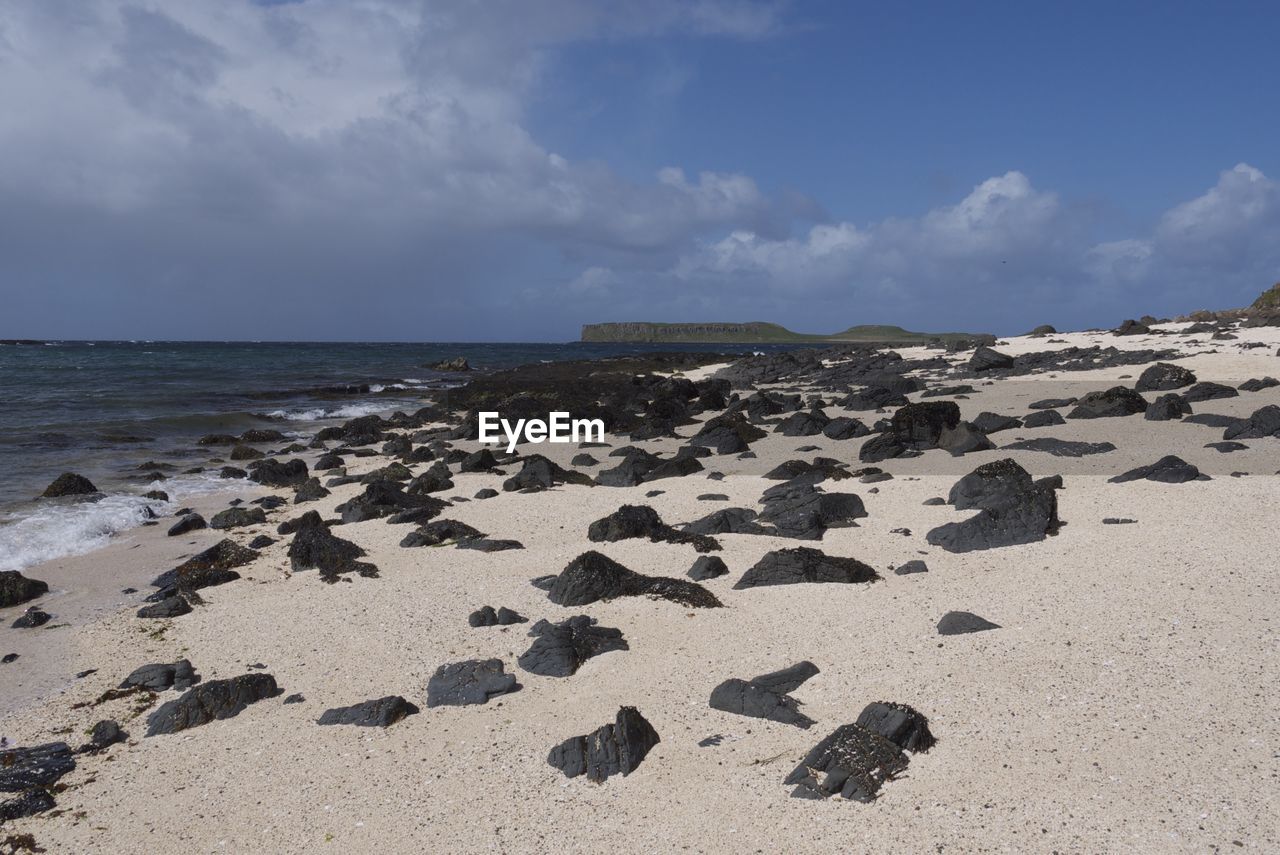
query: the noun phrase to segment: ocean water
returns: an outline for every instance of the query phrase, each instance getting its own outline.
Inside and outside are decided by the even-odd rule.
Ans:
[[[0,570],[19,569],[44,560],[87,551],[145,520],[148,506],[163,514],[195,494],[228,488],[213,475],[174,474],[202,464],[218,450],[197,448],[193,441],[209,432],[238,434],[249,428],[271,428],[301,436],[330,421],[421,406],[425,391],[465,384],[468,375],[436,372],[427,366],[462,355],[478,371],[526,364],[662,351],[743,353],[789,349],[778,345],[714,345],[458,343],[290,343],[115,342],[99,341],[0,346]],[[34,500],[55,477],[67,470],[87,476],[107,497],[94,503]],[[139,463],[161,461],[176,467],[161,484],[143,483]],[[166,505],[141,498],[148,489],[164,489],[174,501]]]

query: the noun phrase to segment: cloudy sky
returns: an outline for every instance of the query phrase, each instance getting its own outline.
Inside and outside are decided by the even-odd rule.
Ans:
[[[885,3],[713,0],[0,0],[0,337],[570,341],[584,322],[615,320],[775,320],[802,331],[829,332],[862,322],[1013,333],[1046,321],[1064,328],[1114,324],[1125,317],[1241,305],[1280,278],[1279,7],[1268,3]]]

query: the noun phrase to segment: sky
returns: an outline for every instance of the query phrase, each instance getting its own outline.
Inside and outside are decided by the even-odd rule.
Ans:
[[[914,3],[735,0],[0,0],[0,338],[472,341],[570,341],[585,322],[770,320],[804,332],[833,332],[860,323],[892,323],[923,331],[1021,332],[1045,322],[1063,329],[1116,326],[1123,318],[1245,305],[1280,277],[1280,4],[1232,2]]]

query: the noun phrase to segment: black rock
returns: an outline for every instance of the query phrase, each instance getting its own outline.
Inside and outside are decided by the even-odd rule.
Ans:
[[[12,622],[11,627],[17,629],[32,628],[36,628],[49,622],[53,618],[50,614],[34,606],[29,608],[20,616]]]
[[[887,739],[903,750],[915,753],[924,753],[934,746],[937,740],[930,731],[927,717],[908,705],[890,702],[874,702],[865,707],[857,719],[858,725]]]
[[[258,535],[248,542],[248,548],[256,550],[261,550],[276,543],[276,540],[266,535]]]
[[[487,537],[484,533],[467,524],[451,519],[433,520],[406,535],[400,542],[400,547],[409,548],[439,545]]]
[[[596,620],[585,615],[570,618],[555,624],[542,619],[530,629],[529,635],[536,639],[528,650],[518,658],[518,664],[525,670],[542,676],[567,677],[575,673],[587,659],[608,652],[630,649],[621,631],[614,628],[596,626]]]
[[[363,494],[337,506],[336,510],[345,524],[393,516],[408,511],[416,511],[421,515],[419,519],[436,515],[449,505],[445,502],[422,492],[415,492],[413,483],[407,491],[394,481],[376,481],[366,484]]]
[[[605,725],[590,734],[571,738],[551,749],[547,762],[570,778],[585,775],[591,782],[600,783],[615,774],[628,775],[638,767],[651,748],[660,741],[659,735],[635,708],[625,706],[620,708],[614,723]]]
[[[720,557],[704,555],[695,560],[687,575],[695,581],[702,581],[727,575],[729,571],[725,563]]]
[[[995,369],[1004,369],[1012,367],[1014,363],[1014,357],[1000,353],[986,346],[976,348],[969,361],[968,365],[971,370],[978,372]]]
[[[1067,419],[1089,419],[1109,417],[1121,417],[1145,412],[1148,406],[1147,401],[1138,392],[1123,386],[1116,386],[1104,391],[1092,392],[1079,399],[1074,409],[1067,415]]]
[[[244,566],[259,557],[256,551],[239,545],[229,539],[225,539],[159,576],[150,583],[160,590],[147,599],[157,601],[170,597],[179,592],[188,592],[233,581],[241,577],[232,568]]]
[[[978,451],[989,450],[996,447],[983,431],[973,424],[962,420],[953,428],[944,428],[937,442],[937,447],[947,451],[953,456],[959,456]]]
[[[319,569],[322,580],[335,581],[340,574],[355,572],[361,576],[372,577],[377,576],[377,568],[371,564],[354,560],[365,555],[365,551],[355,543],[335,536],[314,511],[303,516],[288,550],[291,567],[294,572],[310,569]]]
[[[1133,524],[1137,522],[1137,520],[1129,518],[1121,518],[1109,517],[1102,520],[1102,524],[1107,525],[1114,525]]]
[[[366,727],[387,727],[403,719],[420,711],[418,707],[401,696],[393,695],[377,699],[369,700],[347,707],[332,708],[325,711],[317,721],[318,725],[352,725]]]
[[[1020,418],[1002,415],[991,412],[982,412],[972,420],[973,427],[987,434],[1021,427],[1023,423]]]
[[[1257,410],[1246,419],[1241,419],[1226,427],[1223,436],[1223,440],[1264,438],[1269,437],[1280,437],[1280,406],[1274,405],[1268,405]]]
[[[798,539],[821,540],[827,528],[845,527],[855,525],[855,520],[868,515],[863,502],[855,493],[818,493],[811,484],[803,484],[794,489],[771,495],[767,492],[765,498],[765,507],[758,517],[758,522],[773,525],[773,534]]]
[[[753,521],[759,516],[756,511],[745,508],[724,508],[683,526],[685,532],[696,534],[711,535],[728,533],[751,534],[765,534],[771,531]]]
[[[141,608],[136,613],[137,617],[151,619],[173,618],[190,613],[193,609],[186,598],[180,595],[174,595],[163,598],[152,604]]]
[[[1223,384],[1212,382],[1199,382],[1183,393],[1184,400],[1190,403],[1229,398],[1238,397],[1239,393],[1236,389]]]
[[[1239,391],[1254,392],[1260,391],[1264,389],[1280,386],[1280,381],[1273,377],[1268,376],[1263,378],[1252,378],[1243,382],[1237,387]]]
[[[1137,392],[1156,391],[1168,391],[1192,385],[1197,381],[1195,374],[1188,369],[1184,367],[1164,362],[1158,362],[1143,371],[1135,384],[1135,388]]]
[[[300,485],[294,495],[294,503],[299,504],[318,500],[326,497],[330,495],[330,491],[321,485],[319,479],[315,477],[311,477]]]
[[[46,594],[50,590],[46,582],[27,578],[17,571],[0,571],[0,607],[8,607],[30,601]]]
[[[1243,420],[1236,417],[1211,413],[1202,413],[1188,416],[1183,421],[1187,424],[1195,424],[1224,429],[1230,429],[1239,426]]]
[[[14,820],[35,815],[55,807],[56,803],[49,791],[44,789],[31,789],[16,797],[0,801],[0,824]],[[25,850],[14,842],[13,848],[5,851],[17,853]],[[14,840],[15,835],[5,839],[6,844]],[[29,849],[25,851],[45,851],[40,849]]]
[[[590,486],[593,482],[591,478],[583,473],[565,469],[541,455],[532,455],[524,458],[523,468],[514,476],[503,483],[503,490],[507,492],[522,491],[540,491],[562,484],[572,484]]]
[[[90,743],[83,748],[95,751],[100,751],[115,744],[121,743],[127,740],[128,735],[116,721],[107,719],[97,722],[90,731]]]
[[[689,607],[701,608],[718,607],[723,605],[710,591],[690,581],[666,577],[652,577],[637,573],[595,551],[587,551],[571,561],[557,577],[548,594],[549,599],[556,604],[569,607],[586,605],[598,601],[627,596],[646,596],[673,601]]]
[[[249,479],[265,486],[276,487],[299,487],[309,478],[307,464],[302,459],[295,459],[284,462],[274,458],[268,458],[258,461],[250,466],[251,471]]]
[[[1119,327],[1112,331],[1114,335],[1121,336],[1147,334],[1151,332],[1147,325],[1132,319],[1126,319]]]
[[[743,575],[733,587],[737,590],[765,586],[805,583],[861,583],[874,581],[880,578],[873,568],[855,559],[847,557],[829,556],[819,550],[805,547],[799,547],[773,551],[765,555]]]
[[[869,435],[870,429],[862,422],[857,419],[849,417],[838,417],[830,420],[822,430],[822,434],[828,438],[839,441]]]
[[[950,490],[947,501],[959,510],[984,507],[997,503],[1002,497],[1030,489],[1033,483],[1031,475],[1012,459],[1006,458],[981,465],[958,481]]]
[[[497,491],[491,488],[483,488],[474,493],[474,498],[480,500],[496,497],[496,496],[500,495]]]
[[[517,540],[509,539],[482,538],[472,538],[459,540],[456,545],[456,549],[481,551],[487,553],[524,549],[523,544]]]
[[[1039,400],[1028,405],[1028,408],[1034,410],[1057,409],[1071,405],[1077,402],[1078,398],[1066,398],[1062,399],[1047,399]]]
[[[466,456],[460,461],[460,471],[465,473],[476,472],[486,472],[497,468],[498,462],[488,448],[483,448]]]
[[[471,614],[468,618],[469,626],[474,627],[483,627],[499,625],[503,626],[521,623],[526,623],[528,619],[512,610],[505,607],[501,607],[495,611],[492,606],[484,606]]]
[[[1106,453],[1116,450],[1116,446],[1109,442],[1086,442],[1070,441],[1047,437],[1037,438],[1017,441],[1002,447],[1002,450],[1020,450],[1042,452],[1058,457],[1069,457],[1076,458],[1084,456]]]
[[[1147,420],[1157,421],[1176,420],[1191,414],[1191,407],[1182,396],[1175,393],[1167,393],[1160,396],[1150,403],[1144,417]]]
[[[909,760],[898,746],[885,737],[857,723],[840,726],[815,746],[783,782],[794,787],[792,795],[799,798],[822,799],[835,795],[865,803],[873,801],[884,783],[897,777],[907,768]]]
[[[599,460],[587,453],[580,453],[572,458],[570,462],[572,466],[594,466],[599,465]]]
[[[1167,455],[1153,464],[1136,468],[1108,479],[1109,483],[1122,483],[1142,479],[1173,484],[1205,479],[1198,468],[1174,455]]]
[[[1237,451],[1246,450],[1250,447],[1243,443],[1232,441],[1207,442],[1204,447],[1213,449],[1221,453],[1231,453]]]
[[[981,509],[979,514],[960,522],[946,524],[930,531],[925,538],[929,543],[954,552],[962,552],[1035,542],[1056,531],[1059,524],[1055,488],[1057,482],[1033,482],[1029,473],[1011,459],[1003,459],[980,466],[953,486],[948,499],[958,510]]]
[[[775,432],[788,437],[815,436],[821,434],[831,420],[820,410],[795,412],[777,425]]]
[[[960,410],[954,402],[946,401],[929,401],[903,406],[894,413],[891,422],[891,432],[906,444],[916,447],[935,447],[944,429],[956,427],[960,421]]]
[[[664,523],[654,509],[647,506],[623,505],[615,512],[590,524],[588,528],[588,539],[592,542],[613,542],[634,538],[648,538],[651,542],[690,543],[699,552],[717,551],[722,547],[713,538],[679,531]]]
[[[1036,411],[1023,418],[1022,425],[1025,428],[1035,428],[1049,426],[1053,426],[1065,424],[1065,421],[1057,410],[1049,409],[1045,410]]]
[[[68,472],[60,475],[41,493],[41,498],[55,498],[80,495],[91,495],[99,492],[95,485],[86,478],[77,474]]]
[[[939,621],[937,625],[937,630],[940,635],[951,635],[966,634],[996,629],[1000,628],[1000,626],[969,612],[961,611],[952,611],[945,614]]]
[[[737,454],[747,450],[750,443],[766,436],[766,432],[752,425],[738,414],[718,416],[708,420],[689,442],[693,445],[712,448],[718,454]]]
[[[174,733],[211,722],[236,716],[251,704],[278,695],[280,691],[272,674],[258,673],[247,674],[228,679],[209,681],[195,686],[176,699],[165,703],[147,717],[147,736]]]
[[[927,564],[921,560],[911,560],[895,568],[894,571],[895,575],[908,575],[928,572]]]
[[[219,512],[213,516],[209,523],[211,528],[223,530],[265,523],[266,519],[265,511],[259,507],[252,508],[238,507],[232,507]]]
[[[170,688],[185,690],[200,682],[200,678],[189,660],[183,659],[173,664],[158,663],[141,666],[129,674],[118,686],[123,689],[138,688],[159,692]]]
[[[0,792],[19,792],[36,788],[46,788],[55,784],[62,776],[75,769],[76,763],[72,750],[65,742],[54,742],[29,747],[0,750]]]
[[[302,703],[306,700],[303,694],[299,693],[295,693],[285,697],[281,704],[289,705]]]
[[[197,530],[205,529],[208,525],[205,519],[199,513],[190,513],[183,516],[173,525],[168,529],[167,536],[179,536]]]
[[[789,724],[806,729],[816,722],[798,711],[799,702],[788,695],[820,671],[812,662],[804,661],[788,668],[758,676],[748,681],[734,678],[724,681],[713,689],[709,704],[711,708],[726,712]]]
[[[491,698],[520,689],[515,676],[504,673],[504,664],[498,659],[484,660],[468,660],[440,666],[429,680],[427,691],[427,704],[429,708],[447,705],[454,706],[484,704]]]

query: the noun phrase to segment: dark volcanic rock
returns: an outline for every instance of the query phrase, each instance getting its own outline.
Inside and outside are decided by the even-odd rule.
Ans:
[[[1034,410],[1057,409],[1071,405],[1077,402],[1078,398],[1065,398],[1061,399],[1047,399],[1039,400],[1028,405],[1028,408]]]
[[[686,543],[692,544],[698,552],[718,551],[721,547],[713,538],[679,531],[664,523],[654,509],[647,506],[623,505],[615,512],[590,524],[588,530],[588,539],[592,542],[613,542],[634,538],[648,538],[651,542]]]
[[[1022,419],[1022,427],[1027,428],[1034,428],[1060,425],[1065,424],[1065,421],[1058,411],[1053,409],[1039,410],[1031,413]]]
[[[561,771],[569,778],[585,775],[592,782],[600,783],[615,774],[628,775],[637,768],[652,747],[660,741],[659,735],[635,708],[625,706],[620,708],[614,723],[605,725],[590,734],[570,738],[552,749],[548,756],[548,763]]]
[[[909,561],[895,568],[894,571],[895,575],[909,575],[928,572],[927,564],[923,561],[918,559]]]
[[[55,800],[48,790],[42,789],[31,789],[16,797],[0,801],[0,824],[14,820],[35,815],[42,812],[50,810],[56,806]],[[23,851],[16,843],[13,849],[6,850],[15,853]],[[29,851],[45,851],[41,849],[29,849]],[[3,842],[9,842],[14,838],[10,837]]]
[[[49,590],[47,583],[39,580],[29,579],[17,571],[1,571],[0,576],[0,607],[8,607],[30,601],[46,594]]]
[[[437,546],[446,543],[485,538],[485,534],[471,526],[451,519],[444,519],[433,521],[408,534],[401,540],[399,545],[406,548],[430,546]]]
[[[972,613],[963,611],[951,611],[944,615],[937,624],[937,630],[940,635],[951,635],[966,634],[996,629],[1000,626]]]
[[[541,455],[532,455],[524,458],[524,465],[517,474],[503,483],[503,490],[507,492],[522,491],[536,491],[545,490],[560,484],[572,484],[589,486],[594,483],[592,479],[583,473],[565,469]]]
[[[192,557],[178,566],[160,575],[150,583],[160,590],[147,599],[155,601],[170,597],[179,592],[188,592],[229,582],[241,578],[233,569],[250,563],[258,557],[259,553],[235,543],[229,539],[225,539]]]
[[[727,575],[729,571],[724,561],[720,557],[704,555],[695,560],[687,575],[695,581],[702,581]]]
[[[72,750],[65,742],[54,742],[23,748],[16,748],[0,751],[0,792],[19,792],[35,788],[46,788],[55,784],[62,776],[75,769],[76,765]]]
[[[530,629],[529,635],[536,639],[528,650],[518,658],[518,664],[525,670],[542,676],[567,677],[575,673],[587,659],[608,652],[630,649],[621,631],[615,628],[596,626],[596,620],[584,615],[570,618],[555,624],[542,619]]]
[[[309,475],[306,463],[300,459],[295,459],[285,462],[272,458],[268,458],[251,464],[249,478],[257,483],[272,487],[299,487],[306,481]]]
[[[174,733],[211,722],[236,716],[251,704],[281,694],[274,678],[271,674],[255,672],[228,679],[209,681],[193,687],[178,698],[164,704],[147,717],[147,736]]]
[[[139,618],[156,619],[178,617],[189,613],[193,610],[185,597],[178,595],[173,595],[161,599],[153,604],[140,608],[136,614]]]
[[[367,727],[387,727],[409,716],[420,712],[418,707],[401,696],[393,695],[377,699],[369,700],[351,706],[327,709],[316,722],[320,725],[351,725]]]
[[[1239,397],[1239,392],[1232,387],[1223,384],[1211,382],[1199,382],[1183,393],[1184,400],[1190,403],[1201,402],[1211,400]]]
[[[1056,495],[1053,484],[1033,482],[1029,473],[1010,458],[982,465],[953,485],[948,500],[959,510],[979,508],[980,513],[964,521],[946,524],[930,531],[926,537],[928,542],[952,552],[962,552],[1034,542],[1057,530],[1058,524]]]
[[[184,515],[173,525],[168,529],[167,536],[179,536],[194,531],[207,528],[207,522],[199,513],[189,513]]]
[[[929,401],[903,406],[894,413],[891,422],[891,432],[905,443],[918,447],[932,447],[936,445],[944,429],[956,427],[960,421],[960,412],[957,405],[950,401]]]
[[[493,626],[503,626],[521,623],[526,623],[528,619],[514,611],[505,607],[501,607],[496,610],[489,606],[484,606],[469,615],[468,620],[469,625],[474,628]]]
[[[839,441],[869,435],[870,431],[866,425],[857,419],[849,417],[838,417],[830,420],[822,430],[822,434],[828,438]]]
[[[895,406],[902,406],[909,403],[908,399],[902,394],[883,387],[871,386],[856,391],[837,402],[844,408],[855,411],[872,411]]]
[[[120,684],[120,688],[139,688],[157,692],[172,688],[179,690],[185,690],[198,683],[200,678],[189,660],[184,659],[172,664],[157,663],[141,666],[129,674]]]
[[[34,606],[29,608],[20,616],[12,622],[11,627],[17,629],[36,628],[49,622],[53,618],[50,614]]]
[[[724,681],[713,689],[709,704],[711,708],[726,712],[790,724],[806,729],[816,722],[798,711],[799,702],[788,695],[820,671],[812,662],[803,661],[788,668],[758,676],[748,681],[734,678]]]
[[[1021,450],[1041,452],[1060,457],[1071,457],[1076,458],[1084,456],[1105,453],[1116,450],[1116,446],[1109,442],[1099,442],[1095,443],[1063,440],[1049,437],[1044,437],[1017,441],[1002,447],[1002,450]]]
[[[775,428],[775,432],[788,437],[814,436],[822,433],[826,426],[830,423],[830,419],[820,410],[815,410],[809,411],[801,411],[793,414],[784,420]]]
[[[736,454],[747,450],[751,442],[766,436],[766,432],[752,425],[740,416],[735,414],[718,416],[708,420],[698,432],[689,441],[691,445],[713,448],[717,454]]]
[[[1195,374],[1188,369],[1184,367],[1164,362],[1158,362],[1144,370],[1134,385],[1137,392],[1156,391],[1167,391],[1193,385],[1197,380]]]
[[[984,507],[997,503],[1002,497],[1031,489],[1033,482],[1031,474],[1009,457],[982,465],[956,482],[950,490],[947,501],[959,510]]]
[[[55,498],[80,495],[91,495],[99,492],[95,485],[86,478],[77,474],[68,472],[60,475],[41,493],[41,498]]]
[[[758,515],[756,511],[745,508],[723,508],[683,526],[685,532],[695,534],[712,535],[729,533],[746,534],[765,534],[771,531],[755,522]]]
[[[1257,410],[1246,419],[1239,420],[1224,429],[1223,440],[1280,437],[1280,406],[1274,405],[1268,405]]]
[[[116,721],[107,719],[98,722],[90,729],[90,742],[79,750],[83,751],[101,751],[115,744],[122,743],[128,739],[128,735]]]
[[[986,346],[979,346],[973,353],[968,364],[971,370],[978,372],[996,369],[1004,369],[1011,368],[1014,364],[1014,357],[1000,353]]]
[[[1252,378],[1243,382],[1237,387],[1239,391],[1252,392],[1256,392],[1265,389],[1280,386],[1280,381],[1273,377],[1268,376],[1263,378]]]
[[[947,451],[953,456],[962,456],[968,453],[996,448],[994,444],[981,429],[969,422],[962,421],[953,428],[944,428],[937,442],[937,447]]]
[[[807,485],[772,496],[766,494],[765,507],[758,517],[759,522],[772,525],[775,534],[785,537],[814,540],[821,539],[826,528],[845,527],[856,524],[854,520],[868,516],[863,501],[854,493],[822,493]]]
[[[873,568],[853,558],[829,556],[819,550],[805,547],[771,551],[763,557],[743,575],[733,587],[737,590],[765,586],[804,583],[861,583],[874,581],[880,578]]]
[[[418,512],[420,520],[434,516],[447,507],[448,503],[434,497],[412,491],[412,485],[408,491],[393,481],[376,481],[366,485],[364,492],[359,496],[337,506],[336,510],[345,524],[386,517],[412,510]]]
[[[362,576],[372,577],[377,575],[377,568],[371,564],[354,560],[365,555],[365,551],[355,543],[334,535],[314,510],[303,517],[288,550],[291,567],[294,572],[310,569],[318,569],[323,580],[335,582],[340,574],[355,572]]]
[[[233,507],[221,511],[214,515],[208,524],[215,529],[224,530],[252,525],[266,523],[265,511],[259,507],[252,508],[240,507]]]
[[[1155,421],[1176,420],[1191,414],[1191,407],[1182,396],[1175,393],[1167,393],[1156,398],[1148,407],[1145,413],[1144,419]]]
[[[1122,483],[1142,479],[1165,483],[1175,484],[1204,479],[1199,469],[1174,455],[1167,455],[1153,464],[1136,468],[1108,479],[1109,483]]]
[[[973,426],[984,433],[989,434],[1020,427],[1022,426],[1022,420],[1016,417],[1002,415],[991,412],[981,412],[972,422]]]
[[[516,691],[520,688],[514,675],[506,674],[501,660],[497,659],[482,660],[467,660],[440,666],[429,680],[427,691],[427,707],[472,705],[486,703],[490,698]]]
[[[839,727],[815,746],[783,782],[794,786],[793,797],[820,799],[835,795],[865,803],[873,801],[884,783],[897,777],[908,767],[908,758],[896,744],[880,734],[855,723]]]
[[[927,717],[908,705],[890,702],[874,702],[865,707],[857,719],[858,725],[887,739],[903,750],[915,753],[924,753],[934,746],[937,740],[930,731]]]
[[[1067,419],[1089,419],[1109,417],[1121,417],[1143,412],[1147,409],[1148,403],[1138,392],[1123,386],[1116,386],[1104,391],[1092,392],[1079,399],[1074,409],[1067,415]]]
[[[666,577],[651,577],[637,573],[595,551],[587,551],[571,561],[557,577],[548,594],[549,600],[559,605],[573,607],[624,596],[648,596],[669,600],[691,607],[718,607],[723,605],[710,591],[690,581]]]
[[[315,477],[311,477],[300,486],[295,493],[294,498],[294,503],[298,504],[315,501],[326,497],[330,495],[330,491],[321,485],[319,479]]]

